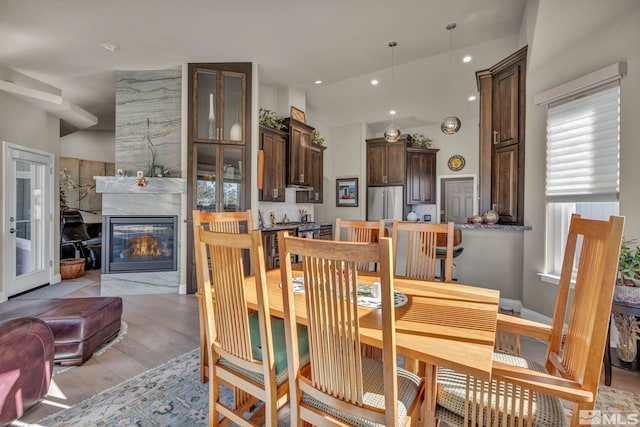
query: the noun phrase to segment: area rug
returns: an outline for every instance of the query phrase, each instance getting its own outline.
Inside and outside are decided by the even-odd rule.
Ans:
[[[82,279],[76,279],[74,280],[66,280],[56,284],[45,286],[35,290],[10,298],[10,300],[25,300],[40,299],[61,298],[95,282],[90,280]]]
[[[208,384],[201,384],[199,380],[199,349],[194,350],[139,375],[60,412],[48,416],[32,426],[53,427],[65,427],[90,426],[94,427],[119,426],[206,426],[208,417]],[[221,393],[222,399],[225,404],[232,402],[233,397],[231,391],[222,386]],[[282,420],[279,420],[278,426],[289,426],[288,411],[283,409]]]
[[[97,427],[116,426],[206,426],[208,413],[208,384],[199,383],[199,349],[194,350],[139,375],[60,412],[48,416],[32,426],[52,427],[93,426]],[[609,412],[636,413],[640,410],[640,395],[601,385],[596,409]],[[278,426],[289,426],[289,408],[283,408],[279,414]],[[228,389],[222,388],[221,393],[223,402],[228,403],[232,401],[232,394]]]

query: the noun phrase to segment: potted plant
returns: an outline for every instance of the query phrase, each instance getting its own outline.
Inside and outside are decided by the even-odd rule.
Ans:
[[[634,246],[637,240],[633,239],[628,240],[623,239],[620,250],[620,254],[618,266],[618,276],[615,288],[614,300],[628,304],[640,305],[640,248]]]
[[[633,248],[630,246],[636,243],[636,239],[627,240],[623,239],[621,246],[620,252],[619,265],[618,269],[619,273],[618,284],[629,286],[636,286],[637,284],[636,280],[640,277],[640,248],[637,247]]]
[[[635,306],[640,305],[640,290],[638,278],[640,278],[640,248],[631,246],[637,243],[635,239],[626,240],[624,238],[621,245],[618,269],[618,278],[615,286],[614,301],[626,305]],[[626,362],[632,362],[636,357],[638,333],[640,330],[640,323],[634,315],[614,312],[613,319],[618,333],[617,342],[617,353],[619,358]]]
[[[277,116],[275,112],[269,109],[263,108],[259,108],[259,121],[260,125],[262,125],[273,128],[279,130],[285,130],[286,126],[284,123],[284,118]]]
[[[431,147],[433,141],[422,134],[418,133],[414,133],[410,135],[409,136],[409,141],[411,145],[411,146],[418,147],[423,147],[427,148]]]
[[[321,136],[319,132],[318,131],[314,129],[311,133],[311,138],[312,142],[321,145],[323,145],[325,141],[325,138]]]

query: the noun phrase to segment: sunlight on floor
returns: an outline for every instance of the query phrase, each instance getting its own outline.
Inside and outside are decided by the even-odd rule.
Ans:
[[[63,400],[67,400],[67,397],[53,379],[52,379],[48,393],[46,398],[53,398]],[[68,406],[61,404],[62,403],[50,402],[44,399],[43,403],[52,404],[50,405],[67,408]]]

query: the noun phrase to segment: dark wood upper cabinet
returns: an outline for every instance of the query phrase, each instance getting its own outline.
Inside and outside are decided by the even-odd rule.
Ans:
[[[323,154],[327,147],[313,143],[311,145],[310,172],[310,184],[313,190],[309,191],[296,191],[296,202],[301,203],[323,203]]]
[[[436,157],[437,149],[417,148],[406,147],[406,168],[407,172],[406,179],[406,203],[410,205],[417,204],[431,204],[436,203]]]
[[[367,186],[380,186],[405,185],[405,149],[407,142],[407,136],[403,135],[399,141],[395,143],[389,143],[383,138],[375,138],[367,140]]]
[[[289,130],[289,138],[287,156],[288,171],[287,180],[287,185],[295,185],[310,186],[311,168],[311,133],[314,128],[294,119],[288,118],[284,120]]]
[[[263,201],[278,202],[285,202],[286,151],[288,133],[284,132],[264,126],[260,126],[260,135],[259,148],[263,153],[263,166],[262,187],[259,191],[259,200]]]
[[[480,213],[492,209],[497,211],[500,216],[499,222],[505,224],[523,225],[524,217],[525,123],[527,46],[521,49],[488,69],[475,72],[480,93],[479,173]]]

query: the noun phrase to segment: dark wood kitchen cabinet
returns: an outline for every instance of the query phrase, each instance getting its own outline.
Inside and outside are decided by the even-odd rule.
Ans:
[[[389,143],[383,138],[367,139],[367,186],[381,186],[404,185],[405,181],[405,148],[407,144],[407,136],[403,135],[397,143]]]
[[[313,190],[309,191],[296,191],[296,202],[301,203],[323,203],[323,154],[326,147],[318,144],[312,143],[311,148],[310,168],[309,172],[310,176],[310,184]]]
[[[490,68],[476,72],[477,81],[480,94],[480,129],[479,140],[480,144],[479,165],[480,185],[479,183],[480,213],[491,209],[496,210],[500,216],[499,222],[505,224],[522,225],[524,220],[524,189],[525,137],[526,73],[527,46],[521,49]]]
[[[286,148],[288,137],[288,133],[264,126],[260,126],[260,133],[259,148],[263,154],[263,166],[262,187],[259,191],[259,200],[263,201],[278,202],[285,202],[286,156]]]
[[[407,172],[406,179],[406,203],[410,205],[417,204],[431,204],[436,203],[436,156],[438,149],[418,148],[406,147],[406,168]]]
[[[291,118],[286,118],[285,123],[289,131],[289,137],[287,155],[287,164],[288,168],[287,181],[287,185],[293,185],[310,186],[311,168],[311,133],[315,128]]]

